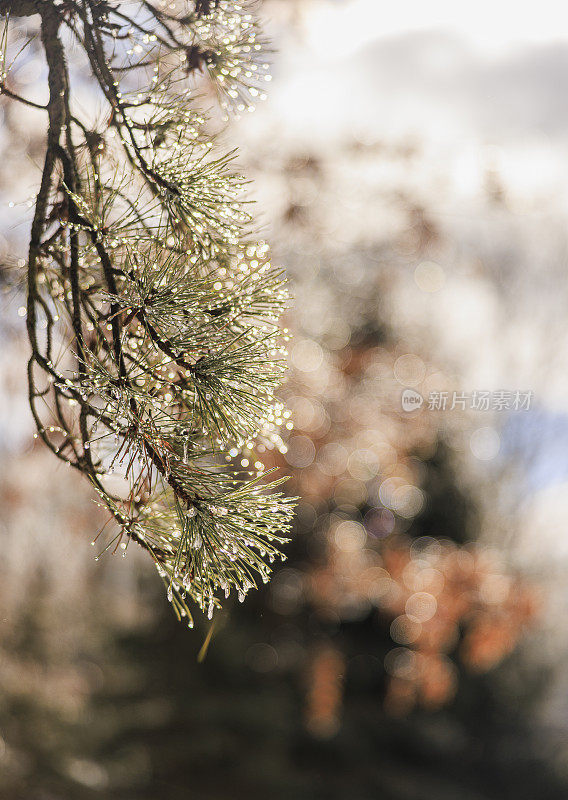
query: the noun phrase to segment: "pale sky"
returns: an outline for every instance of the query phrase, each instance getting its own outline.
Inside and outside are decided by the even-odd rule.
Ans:
[[[439,29],[459,33],[483,50],[501,52],[519,45],[568,40],[568,17],[565,4],[557,0],[543,0],[537,4],[510,0],[477,0],[473,3],[462,0],[399,0],[395,2],[382,2],[378,0],[350,0],[343,2],[328,0],[317,0],[314,4],[305,4],[310,16],[317,19],[317,25],[310,25],[313,45],[327,48],[331,44],[345,52],[381,37],[411,32]]]
[[[560,0],[543,0],[538,5],[504,0],[478,0],[474,3],[445,0],[402,0],[387,2],[376,0],[302,0],[290,5],[288,1],[266,4],[266,19],[274,12],[274,40],[279,53],[275,60],[274,81],[269,91],[270,118],[280,117],[289,135],[327,140],[336,136],[359,135],[414,136],[446,144],[473,138],[493,142],[549,138],[564,144],[568,126],[568,12]],[[286,35],[276,21],[282,12],[289,14],[294,8],[293,34]]]

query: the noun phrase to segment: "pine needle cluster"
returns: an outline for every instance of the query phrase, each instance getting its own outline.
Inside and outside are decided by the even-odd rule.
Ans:
[[[267,478],[261,459],[266,450],[284,447],[279,428],[291,425],[288,413],[274,395],[285,374],[287,331],[278,325],[288,300],[283,271],[271,265],[268,245],[254,236],[254,225],[243,193],[245,182],[235,169],[235,152],[227,152],[219,142],[219,122],[203,113],[203,95],[207,90],[225,112],[251,110],[269,78],[264,39],[251,3],[225,0],[169,3],[90,0],[0,3],[6,19],[2,41],[2,91],[8,98],[46,112],[48,122],[45,161],[32,224],[27,271],[27,325],[32,351],[28,367],[30,404],[39,436],[58,458],[87,475],[118,528],[103,548],[126,549],[132,540],[153,558],[175,612],[192,624],[191,603],[210,614],[233,589],[242,601],[248,591],[269,579],[270,563],[281,556],[293,513],[293,502],[276,490],[283,479]],[[49,100],[44,107],[10,90],[10,24],[18,13],[37,21],[48,67]],[[89,87],[102,109],[98,121],[82,117],[72,92],[73,69],[92,75]]]

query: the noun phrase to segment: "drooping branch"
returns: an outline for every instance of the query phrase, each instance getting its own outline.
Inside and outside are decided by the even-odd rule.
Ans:
[[[32,353],[28,368],[30,403],[38,435],[58,457],[87,476],[119,526],[111,544],[132,539],[152,554],[177,615],[191,618],[186,595],[210,614],[220,603],[218,592],[235,588],[240,598],[267,575],[290,526],[291,502],[273,491],[281,481],[262,482],[263,468],[253,448],[284,447],[278,432],[284,410],[274,394],[282,376],[285,338],[276,323],[287,302],[280,271],[271,268],[265,243],[249,239],[249,216],[238,196],[244,180],[232,170],[233,153],[214,154],[215,143],[201,110],[193,107],[186,83],[201,72],[206,52],[210,79],[217,83],[220,98],[254,96],[256,73],[257,29],[246,5],[220,0],[176,16],[142,1],[145,20],[102,0],[21,4],[21,13],[37,13],[48,70],[47,136],[43,169],[32,221],[29,250],[27,326]],[[80,120],[74,107],[64,40],[71,33],[110,112],[103,124]],[[107,476],[117,467],[129,490],[110,492]],[[66,338],[72,355],[54,357],[54,342]],[[41,108],[9,90],[5,99]],[[134,51],[143,53],[135,63],[127,57]],[[226,468],[243,451],[249,456]]]

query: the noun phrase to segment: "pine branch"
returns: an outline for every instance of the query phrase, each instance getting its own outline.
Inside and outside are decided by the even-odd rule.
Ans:
[[[274,395],[284,374],[286,333],[277,324],[288,302],[282,271],[271,267],[266,244],[250,238],[251,217],[242,197],[244,181],[232,168],[235,153],[218,151],[207,120],[192,100],[191,83],[207,73],[218,89],[221,102],[254,97],[265,68],[256,62],[262,36],[247,4],[217,0],[176,16],[144,1],[137,6],[146,16],[138,19],[130,4],[121,8],[100,0],[66,0],[62,2],[0,3],[6,13],[38,16],[48,70],[49,99],[46,108],[26,100],[2,86],[5,99],[46,110],[48,122],[44,164],[31,228],[27,272],[28,287],[27,328],[32,352],[28,367],[30,405],[39,436],[56,456],[88,477],[119,529],[104,549],[133,541],[148,551],[156,564],[176,613],[192,622],[188,599],[210,614],[233,586],[240,598],[269,575],[269,563],[280,556],[293,513],[293,503],[276,491],[283,480],[268,480],[254,447],[284,447],[278,429],[286,414]],[[90,63],[93,81],[109,107],[105,125],[82,122],[76,117],[61,29],[66,25]],[[130,489],[119,496],[108,489],[107,475],[117,469],[127,481]],[[67,336],[73,357],[53,359],[53,337]]]

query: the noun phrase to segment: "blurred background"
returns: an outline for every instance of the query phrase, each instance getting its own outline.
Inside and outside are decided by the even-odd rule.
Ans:
[[[291,477],[287,490],[301,498],[288,559],[266,588],[191,631],[176,622],[148,558],[130,548],[126,559],[110,555],[95,564],[90,540],[103,523],[88,487],[34,441],[25,388],[26,341],[18,294],[3,292],[0,332],[0,796],[4,800],[117,799],[436,800],[568,798],[568,303],[568,138],[568,35],[556,0],[525,8],[511,2],[463,4],[406,0],[395,5],[371,0],[265,0],[260,9],[276,48],[270,98],[251,115],[232,124],[227,136],[241,147],[241,166],[252,179],[264,235],[289,273],[296,302],[286,322],[293,332],[290,377],[281,392],[295,419],[286,454],[263,455]],[[23,257],[43,135],[33,110],[1,101],[0,245],[4,255]],[[45,75],[39,51],[13,73],[15,88],[31,90]]]

